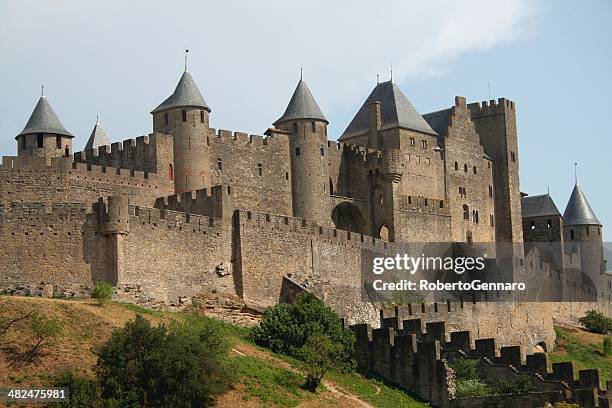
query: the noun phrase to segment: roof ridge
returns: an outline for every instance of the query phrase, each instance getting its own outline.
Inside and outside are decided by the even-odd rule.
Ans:
[[[315,99],[304,80],[300,78],[285,111],[281,117],[274,122],[274,125],[290,120],[301,119],[310,119],[321,120],[329,123],[319,107]]]
[[[151,112],[153,114],[165,110],[178,107],[197,107],[202,108],[210,112],[211,110],[205,101],[194,80],[189,71],[185,70],[182,74],[173,93],[167,98]]]

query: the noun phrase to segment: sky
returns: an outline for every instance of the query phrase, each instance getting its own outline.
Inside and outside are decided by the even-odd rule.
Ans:
[[[532,195],[549,192],[562,213],[574,185],[574,163],[578,163],[578,179],[600,221],[604,224],[604,237],[612,237],[611,166],[612,133],[608,124],[612,116],[612,49],[609,41],[612,36],[612,2],[594,0],[583,2],[540,0],[391,1],[345,1],[311,0],[299,3],[285,0],[263,1],[162,1],[0,0],[0,155],[16,155],[15,135],[22,130],[45,85],[45,94],[66,128],[74,134],[74,151],[82,150],[98,115],[112,141],[121,141],[151,132],[152,122],[149,112],[171,94],[183,70],[185,49],[189,49],[188,66],[211,110],[211,127],[261,135],[283,112],[303,70],[304,78],[330,123],[329,138],[338,138],[376,83],[376,75],[388,81],[392,67],[394,80],[422,114],[452,106],[455,94],[465,96],[471,103],[491,98],[506,97],[516,102],[519,149],[521,190]]]

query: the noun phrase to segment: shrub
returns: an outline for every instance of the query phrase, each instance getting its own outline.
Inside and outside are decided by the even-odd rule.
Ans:
[[[204,406],[209,405],[213,396],[227,390],[234,371],[228,359],[229,345],[225,339],[221,324],[210,319],[190,317],[183,322],[172,324],[169,328],[162,324],[154,328],[143,316],[137,315],[136,319],[127,323],[124,328],[114,331],[110,339],[97,351],[98,361],[95,369],[101,386],[102,396],[112,405],[124,407],[156,406],[163,407]]]
[[[603,354],[604,356],[608,356],[612,355],[612,336],[608,335],[609,336],[605,336],[603,340]]]
[[[30,329],[36,342],[29,352],[31,354],[35,354],[43,343],[49,343],[60,335],[63,330],[63,324],[57,319],[48,317],[35,311],[31,316],[31,320]]]
[[[477,371],[479,364],[479,360],[474,360],[466,358],[460,357],[449,361],[449,366],[454,370],[455,374],[455,378],[458,380],[479,380],[480,378]]]
[[[339,362],[336,356],[342,352],[342,346],[340,343],[331,341],[330,338],[322,333],[314,333],[308,337],[308,339],[301,349],[301,357],[305,364],[305,368],[307,375],[305,387],[311,391],[316,391],[324,376],[328,370],[337,366]]]
[[[456,398],[466,397],[470,397],[483,396],[491,394],[488,386],[483,380],[477,379],[473,379],[465,380],[461,379],[456,381]]]
[[[95,285],[92,291],[92,298],[96,299],[99,305],[106,303],[111,299],[113,292],[113,288],[111,284],[103,281],[98,281]]]
[[[100,408],[104,406],[101,401],[100,388],[99,384],[96,379],[80,375],[73,372],[66,372],[56,377],[53,384],[54,387],[65,387],[69,389],[69,403],[56,402],[49,405],[51,407],[59,407],[68,406],[72,408]]]
[[[496,394],[521,394],[531,392],[535,390],[535,387],[531,379],[528,375],[524,374],[520,374],[515,378],[499,380],[494,384],[493,389]]]
[[[579,321],[586,329],[592,332],[597,333],[606,334],[612,331],[612,319],[594,310],[589,310],[584,317],[580,318]]]
[[[252,338],[259,345],[270,348],[274,352],[286,354],[299,359],[303,359],[302,348],[306,343],[310,335],[317,333],[322,333],[334,344],[339,345],[335,360],[336,367],[341,370],[351,370],[356,366],[353,355],[354,339],[353,333],[342,326],[339,316],[329,307],[310,293],[301,294],[292,304],[280,304],[266,310],[259,325],[252,330]]]

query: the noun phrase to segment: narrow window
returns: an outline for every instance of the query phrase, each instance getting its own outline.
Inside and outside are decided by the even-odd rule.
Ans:
[[[408,196],[408,204],[412,204],[412,197],[410,196]]]
[[[515,162],[516,160],[515,153],[513,152],[511,152],[511,158],[512,162]]]
[[[547,220],[547,228],[551,228],[552,226],[552,222],[551,220]]]
[[[229,186],[227,186],[227,194],[231,194],[231,187]]]
[[[223,159],[219,158],[217,160],[217,167],[219,171],[222,171],[223,169],[222,160]]]
[[[427,206],[428,206],[428,198],[425,198],[424,201],[424,205]]]
[[[423,140],[422,143],[422,147],[423,149],[427,149],[427,141]]]
[[[598,228],[598,236],[602,235],[601,234],[601,230],[602,229]]]
[[[458,170],[459,166],[458,168],[458,162],[455,162],[455,170]]]
[[[535,230],[536,229],[535,224],[536,223],[532,221],[530,226],[531,230]]]
[[[320,153],[321,157],[324,157],[324,149],[322,146],[320,149]]]
[[[258,176],[261,177],[262,177],[263,173],[263,169],[262,164],[258,164],[257,167],[258,165]]]
[[[289,180],[289,174],[287,171],[285,174],[285,179],[288,180]]]
[[[489,185],[488,189],[489,191],[489,197],[493,197],[493,190],[492,185]]]
[[[470,215],[469,210],[469,206],[466,204],[464,204],[463,207],[463,216],[464,220],[469,220]]]
[[[420,164],[421,160],[421,157],[420,156],[416,156],[417,162],[417,164]]]
[[[329,181],[329,185],[330,195],[334,194],[334,187],[333,182],[330,176]]]
[[[56,147],[57,149],[61,149],[62,148],[62,144],[61,137],[60,135],[56,135]]]
[[[442,199],[439,203],[439,208],[442,208],[440,209],[444,208],[444,202]]]
[[[168,171],[168,179],[171,181],[175,180],[174,179],[173,168],[172,164],[169,164]]]
[[[22,150],[26,150],[26,135],[23,135],[21,138],[21,144]]]
[[[492,163],[488,162],[487,163],[488,168],[491,168],[491,164]]]
[[[296,121],[293,125],[294,131],[294,133],[297,133],[298,129],[298,125]]]
[[[590,230],[588,226],[586,228],[586,235],[590,235]]]
[[[205,113],[204,111],[200,111],[200,117],[201,123],[205,123]]]
[[[494,218],[493,214],[490,214],[490,226],[493,227],[494,225]]]
[[[430,162],[430,158],[426,158],[426,164],[428,165],[432,164]]]
[[[459,187],[459,191],[461,198],[463,195],[463,191],[462,187]]]
[[[295,154],[296,156],[300,156],[300,148],[295,148]]]
[[[165,126],[167,126],[169,122],[168,117],[168,113],[164,113],[164,120]]]
[[[476,211],[475,218],[475,222],[478,223],[479,223],[479,211]]]
[[[316,132],[316,122],[312,121],[311,124],[311,130],[313,133]]]
[[[182,121],[185,122],[187,121],[187,115],[185,110],[182,110]]]
[[[411,137],[410,140],[410,146],[415,146],[415,138]]]
[[[70,151],[68,146],[66,146],[65,149],[65,155],[66,157],[70,156]]]
[[[43,135],[42,133],[38,133],[37,136],[37,146],[38,148],[42,148],[43,146]]]
[[[477,174],[477,167],[475,166],[473,166],[473,174]]]
[[[464,172],[467,172],[468,171],[468,167],[467,164],[464,164]]]
[[[571,240],[575,239],[575,234],[573,229],[571,230],[570,231],[570,239],[573,239]]]

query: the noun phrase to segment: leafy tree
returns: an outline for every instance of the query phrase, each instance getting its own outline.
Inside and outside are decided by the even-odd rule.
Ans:
[[[233,370],[228,358],[229,345],[224,337],[224,332],[219,323],[209,319],[191,317],[180,323],[175,323],[168,327],[161,325],[154,327],[142,315],[137,315],[136,319],[127,323],[124,328],[114,331],[110,339],[97,351],[98,361],[95,369],[101,385],[102,395],[111,405],[126,407],[152,406],[161,407],[199,407],[209,405],[213,396],[227,389],[233,376]]]
[[[32,355],[36,353],[44,342],[50,342],[59,336],[63,331],[63,324],[57,319],[48,317],[35,311],[31,316],[31,321],[30,328],[36,343],[28,353]]]
[[[305,387],[311,391],[316,391],[328,369],[336,368],[339,362],[337,357],[342,351],[342,345],[337,342],[333,342],[329,337],[322,333],[314,333],[308,337],[308,339],[301,349],[301,356],[305,364],[307,375]]]
[[[609,336],[605,336],[603,340],[603,354],[604,356],[608,356],[612,355],[612,336],[608,335]]]
[[[464,358],[465,357],[460,357],[449,361],[449,366],[454,370],[455,374],[455,378],[459,380],[479,380],[480,378],[478,372],[479,360]]]
[[[259,325],[252,330],[252,337],[257,344],[269,348],[274,352],[286,354],[299,359],[303,358],[302,348],[310,336],[316,333],[323,333],[334,344],[339,344],[335,357],[337,369],[350,370],[355,367],[353,352],[354,346],[354,337],[352,332],[342,326],[339,316],[330,307],[310,293],[301,294],[292,304],[280,304],[266,310]]]
[[[80,375],[71,371],[60,374],[54,381],[54,387],[65,387],[69,389],[69,402],[56,402],[49,405],[51,408],[68,406],[71,408],[100,408],[104,406],[101,399],[99,382],[96,379]]]
[[[461,379],[456,381],[456,397],[460,398],[463,397],[472,397],[490,395],[491,392],[487,383],[482,380],[478,379]]]
[[[612,319],[594,310],[589,310],[584,317],[580,318],[579,321],[586,329],[592,332],[597,333],[606,334],[612,332]]]
[[[111,284],[103,281],[98,281],[95,285],[92,291],[92,298],[96,299],[99,305],[102,305],[110,301],[113,293],[113,288]]]

